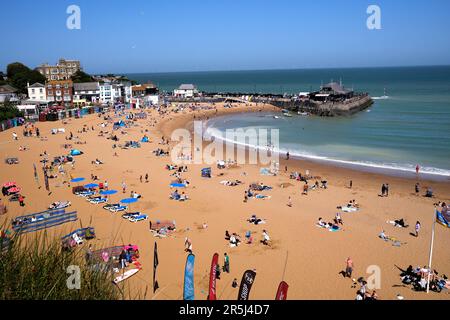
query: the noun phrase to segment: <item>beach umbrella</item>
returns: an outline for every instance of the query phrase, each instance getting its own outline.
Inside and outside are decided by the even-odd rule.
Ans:
[[[186,188],[186,185],[182,183],[173,183],[169,185],[171,186],[169,187],[174,188]]]
[[[3,187],[8,188],[9,187],[16,186],[16,182],[11,182],[13,181],[9,182],[8,182],[3,185]]]
[[[115,190],[103,190],[105,191],[101,191],[100,194],[103,195],[112,195],[117,193],[119,191]]]
[[[73,183],[80,182],[81,182],[85,180],[85,178],[78,177],[80,178],[75,178],[69,181]]]
[[[136,198],[127,198],[120,200],[121,203],[128,204],[134,203],[138,201],[138,199]]]
[[[84,185],[84,187],[89,189],[90,188],[94,188],[98,187],[98,184],[92,183]]]
[[[139,200],[136,198],[126,198],[119,201],[124,204],[129,204],[137,202]]]
[[[17,187],[12,187],[8,189],[8,192],[11,193],[17,193],[21,191],[21,189]]]

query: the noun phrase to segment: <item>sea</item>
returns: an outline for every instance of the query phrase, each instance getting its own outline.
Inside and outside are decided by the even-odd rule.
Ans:
[[[318,69],[196,72],[127,74],[128,78],[141,82],[153,81],[163,91],[169,92],[183,83],[194,83],[200,91],[213,92],[232,92],[288,94],[318,90],[320,85],[333,81],[342,82],[345,87],[360,92],[367,92],[374,100],[374,104],[368,109],[351,116],[327,118],[292,114],[292,117],[285,117],[279,114],[255,113],[221,116],[209,120],[206,127],[218,130],[260,128],[279,130],[279,152],[285,154],[288,150],[290,155],[321,162],[330,162],[340,166],[348,166],[370,171],[412,175],[415,171],[416,165],[420,165],[420,172],[431,178],[449,180],[450,176],[450,66],[413,67]]]

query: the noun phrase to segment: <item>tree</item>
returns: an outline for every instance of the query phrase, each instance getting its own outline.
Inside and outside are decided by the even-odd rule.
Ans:
[[[71,80],[75,83],[92,82],[93,80],[92,76],[80,70],[79,70],[74,74],[72,75]]]
[[[44,84],[46,80],[45,76],[43,76],[40,72],[36,70],[32,70],[23,64],[18,62],[14,62],[7,66],[7,73],[8,79],[7,83],[16,88],[19,93],[27,93],[27,83],[33,84],[37,82]]]
[[[14,105],[8,102],[5,102],[4,104],[0,106],[0,121],[2,121],[15,118],[18,117],[23,117],[23,112],[19,111],[17,107]]]

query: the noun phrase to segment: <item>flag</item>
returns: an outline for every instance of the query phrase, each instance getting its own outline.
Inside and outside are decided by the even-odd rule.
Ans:
[[[287,298],[287,292],[289,287],[287,283],[284,281],[280,282],[280,283],[277,291],[275,300],[286,300]]]
[[[44,168],[44,175],[45,187],[47,191],[50,191],[49,185],[48,174],[47,176],[47,172]]]
[[[191,254],[190,253],[187,257],[186,261],[185,270],[184,280],[183,293],[183,299],[186,300],[194,300],[195,296],[194,289],[194,267],[195,255]]]
[[[436,221],[440,224],[448,228],[450,228],[450,213],[447,208],[447,210],[444,211],[444,210],[440,212],[436,210]]]
[[[216,300],[216,267],[218,263],[219,255],[218,253],[215,253],[213,256],[211,264],[210,276],[209,289],[208,300]]]
[[[153,273],[153,290],[154,294],[155,292],[159,287],[158,281],[156,279],[156,270],[159,263],[157,249],[157,244],[155,240],[154,249],[154,256]]]
[[[256,272],[255,272],[251,270],[248,270],[244,272],[241,282],[238,296],[238,300],[248,300],[251,288],[256,276]]]

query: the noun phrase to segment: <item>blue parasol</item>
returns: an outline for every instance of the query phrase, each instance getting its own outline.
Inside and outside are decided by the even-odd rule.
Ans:
[[[126,198],[119,201],[124,204],[129,204],[137,202],[139,200],[136,198]],[[131,211],[131,207],[130,205],[130,209]]]
[[[138,201],[138,199],[136,198],[127,198],[120,200],[121,203],[128,204],[134,203]]]
[[[70,182],[77,183],[75,182],[80,182],[85,180],[85,178],[84,178],[78,177],[80,178],[75,178],[70,181]]]
[[[83,187],[88,188],[94,188],[98,187],[98,184],[92,183],[88,184],[87,184]]]
[[[170,187],[173,188],[185,188],[186,186],[185,184],[181,183],[174,183],[170,184]]]
[[[103,195],[112,195],[117,193],[117,190],[103,190],[105,191],[101,191],[100,194]]]

